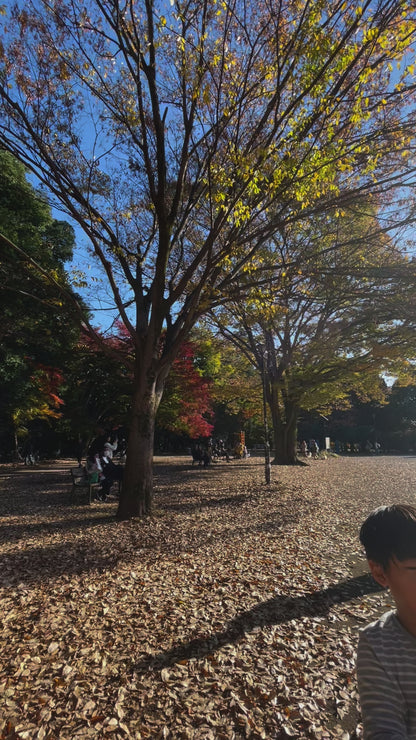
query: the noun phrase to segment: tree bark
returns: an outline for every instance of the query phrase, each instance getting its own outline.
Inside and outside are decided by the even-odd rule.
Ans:
[[[13,429],[14,445],[14,451],[13,456],[15,463],[19,462],[19,446],[17,432],[15,428]]]
[[[151,513],[153,498],[153,460],[155,419],[162,393],[156,390],[156,380],[148,376],[145,381],[139,383],[133,398],[125,468],[117,518],[123,520],[147,515]]]
[[[298,464],[297,447],[297,420],[298,416],[296,407],[290,402],[285,402],[284,414],[274,403],[271,408],[272,419],[275,451],[275,457],[272,464],[285,465],[294,465]]]

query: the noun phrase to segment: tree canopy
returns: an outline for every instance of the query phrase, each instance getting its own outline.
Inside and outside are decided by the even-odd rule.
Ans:
[[[410,262],[389,236],[374,228],[374,209],[365,201],[345,211],[342,217],[317,218],[287,229],[267,247],[273,253],[278,252],[282,269],[266,290],[253,290],[252,295],[211,313],[222,333],[244,352],[263,376],[274,427],[276,462],[296,463],[296,430],[299,411],[315,409],[327,414],[332,408],[347,404],[352,390],[368,397],[380,397],[380,374],[384,372],[404,378],[412,376],[416,349],[414,338],[416,315],[414,300],[415,286],[415,263]]]
[[[116,325],[112,334],[103,336],[97,341],[92,339],[84,332],[65,367],[62,395],[65,405],[60,426],[70,438],[82,440],[85,449],[98,430],[114,430],[119,428],[128,429],[132,375],[119,359],[132,353],[132,342],[122,325]],[[210,359],[206,348],[192,338],[184,344],[174,362],[163,399],[159,408],[156,422],[159,429],[193,438],[211,435],[213,427],[211,422],[212,414],[211,386],[213,381],[209,371]],[[111,345],[111,354],[107,351]]]
[[[74,244],[74,231],[68,223],[53,219],[49,205],[27,180],[24,167],[6,151],[0,151],[0,232],[23,250],[17,253],[11,244],[3,243],[0,265],[0,304],[2,319],[0,330],[0,378],[2,386],[0,412],[3,435],[16,437],[16,445],[20,435],[26,435],[28,422],[36,418],[53,418],[58,415],[62,404],[59,394],[59,389],[62,379],[61,367],[71,350],[71,343],[76,341],[78,330],[66,308],[51,289],[50,282],[34,268],[32,263],[22,257],[23,252],[69,290],[63,263],[71,257]]]

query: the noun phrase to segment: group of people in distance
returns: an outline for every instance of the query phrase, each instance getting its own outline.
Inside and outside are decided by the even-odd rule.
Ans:
[[[201,466],[207,467],[213,461],[224,459],[229,463],[231,459],[231,454],[236,459],[246,458],[250,457],[250,453],[248,452],[247,448],[243,442],[238,442],[233,448],[226,444],[224,440],[209,438],[207,442],[201,442],[193,443],[191,447],[191,452],[193,460],[193,466],[196,461]]]
[[[309,446],[305,439],[301,443],[300,448],[300,452],[302,456],[306,457],[310,456],[314,458],[314,459],[318,458],[319,454],[319,445],[315,439],[310,439]]]
[[[110,490],[115,482],[123,481],[124,466],[115,464],[113,460],[113,456],[118,447],[118,440],[117,436],[112,442],[110,434],[104,441],[99,437],[92,443],[87,456],[86,466],[88,477],[91,482],[99,482],[101,486],[96,498],[101,501],[105,501],[110,494]]]

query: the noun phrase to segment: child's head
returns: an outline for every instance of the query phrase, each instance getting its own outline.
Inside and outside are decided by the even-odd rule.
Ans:
[[[395,559],[401,561],[416,557],[416,508],[408,505],[381,506],[370,514],[362,525],[360,532],[360,540],[365,549],[368,560],[381,565],[386,572],[390,562]]]
[[[383,586],[389,588],[396,604],[398,616],[404,627],[416,637],[416,508],[408,505],[394,505],[381,507],[372,512],[361,527],[360,540],[365,549],[370,569],[375,580]]]

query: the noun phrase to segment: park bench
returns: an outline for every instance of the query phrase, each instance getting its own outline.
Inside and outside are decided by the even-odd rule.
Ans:
[[[90,505],[92,498],[92,492],[100,488],[100,484],[97,482],[90,482],[87,471],[84,465],[78,467],[74,467],[70,469],[71,478],[72,482],[72,486],[71,495],[75,496],[77,490],[83,490],[88,493],[88,502]]]

